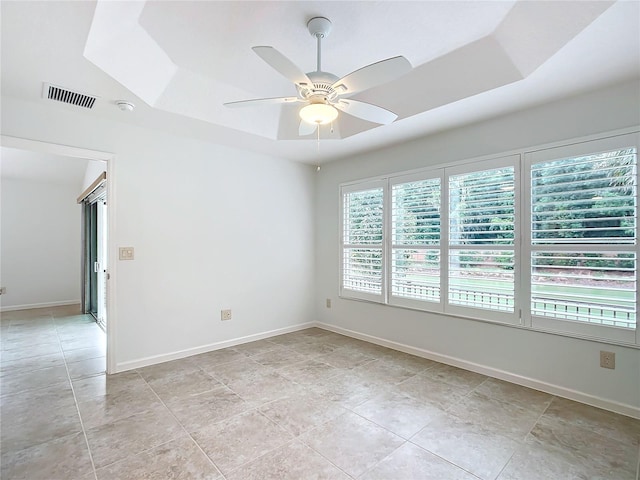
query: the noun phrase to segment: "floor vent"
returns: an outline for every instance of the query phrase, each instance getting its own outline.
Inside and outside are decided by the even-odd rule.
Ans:
[[[53,100],[89,109],[93,108],[95,102],[97,98],[96,96],[89,95],[77,92],[57,86],[45,83],[43,91],[43,97],[47,99]]]

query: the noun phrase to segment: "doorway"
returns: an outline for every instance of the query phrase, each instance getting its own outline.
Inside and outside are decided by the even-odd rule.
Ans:
[[[104,226],[104,235],[95,235],[102,240],[96,244],[96,255],[100,255],[102,268],[104,275],[95,277],[96,293],[95,299],[98,300],[97,292],[103,292],[102,302],[96,302],[96,315],[104,317],[106,336],[106,366],[107,373],[115,373],[117,369],[117,361],[114,354],[115,350],[115,342],[114,333],[116,326],[116,317],[114,292],[116,291],[115,284],[116,279],[107,262],[113,262],[115,248],[113,239],[115,235],[114,222],[114,208],[107,209],[107,205],[100,206],[96,202],[96,227],[100,224]],[[115,155],[111,153],[15,137],[0,135],[0,146],[35,153],[95,161],[90,164],[100,164],[100,169],[93,174],[93,178],[101,171],[106,170],[103,188],[106,202],[107,198],[112,206],[114,203],[113,172],[115,160]],[[81,272],[78,284],[79,293],[82,297],[84,272]],[[84,258],[78,258],[81,268],[85,268]],[[108,285],[103,287],[98,285],[108,279]],[[72,200],[77,200],[77,189]],[[109,322],[106,321],[108,311]],[[81,218],[84,219],[84,211]]]

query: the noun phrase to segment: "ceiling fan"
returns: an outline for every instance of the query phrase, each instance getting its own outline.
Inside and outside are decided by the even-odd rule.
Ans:
[[[317,66],[316,71],[305,74],[290,60],[271,46],[257,46],[252,48],[254,52],[279,73],[296,85],[297,96],[287,97],[265,98],[231,102],[223,104],[230,108],[276,104],[286,104],[301,103],[306,104],[298,111],[301,120],[298,132],[300,136],[311,135],[321,125],[329,124],[336,120],[339,114],[338,110],[350,115],[378,124],[390,124],[397,118],[396,114],[379,106],[349,98],[352,95],[377,85],[391,81],[409,72],[413,68],[408,60],[401,56],[392,57],[361,68],[341,78],[331,73],[322,71],[321,66],[321,41],[330,34],[332,23],[325,17],[314,17],[307,24],[308,32],[317,39]]]

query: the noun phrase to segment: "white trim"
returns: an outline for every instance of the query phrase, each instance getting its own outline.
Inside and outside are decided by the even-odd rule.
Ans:
[[[1,135],[1,139],[0,144],[5,147],[27,150],[35,152],[93,160],[109,161],[113,159],[114,155],[112,153],[93,150],[71,146],[57,144],[35,140],[9,136],[5,135]]]
[[[392,341],[321,322],[316,322],[315,326],[326,330],[386,347],[413,355],[471,371],[558,396],[634,418],[640,419],[640,407],[622,403],[535,379],[515,374],[502,370],[479,364],[455,357],[441,354],[427,350]]]
[[[530,145],[501,152],[496,153],[492,153],[470,158],[462,158],[439,163],[425,167],[419,167],[398,172],[392,171],[374,176],[355,180],[344,181],[339,184],[340,187],[360,184],[372,181],[379,181],[391,177],[406,175],[417,174],[436,169],[453,167],[514,155],[522,155],[556,147],[562,147],[587,142],[589,141],[640,133],[640,125],[609,131],[563,140],[537,145]]]
[[[296,325],[231,339],[173,352],[145,357],[116,364],[116,370],[112,373],[117,373],[179,359],[195,355],[243,344],[305,329],[315,327],[315,322],[309,322]]]
[[[442,285],[448,285],[446,276],[448,269],[448,264],[444,255],[445,247],[448,237],[448,214],[447,209],[442,209],[442,200],[445,191],[445,182],[444,169],[438,168],[432,170],[408,175],[395,176],[387,178],[388,186],[388,201],[385,205],[387,222],[383,233],[390,232],[386,237],[386,249],[387,269],[388,273],[385,304],[413,309],[443,313],[447,289]],[[439,220],[440,236],[437,244],[423,244],[411,245],[393,244],[393,211],[394,187],[405,184],[428,181],[439,180],[440,202],[438,206],[440,214]],[[439,256],[438,270],[439,274],[439,301],[417,299],[393,294],[393,271],[394,251],[403,249],[416,249],[437,251]]]
[[[340,206],[344,205],[342,192],[365,189],[362,185],[385,183],[388,198],[394,184],[433,177],[433,171],[443,174],[442,195],[446,208],[441,208],[441,280],[441,303],[429,302],[407,302],[392,296],[390,290],[390,275],[388,271],[392,250],[390,230],[390,199],[385,200],[383,235],[385,248],[383,252],[383,299],[368,295],[353,295],[346,293],[342,287],[342,261],[339,270],[339,298],[366,301],[394,307],[414,309],[506,325],[523,327],[534,331],[547,332],[557,330],[558,334],[575,338],[584,338],[606,343],[640,347],[640,328],[634,328],[632,332],[614,331],[608,326],[601,326],[597,329],[584,325],[563,325],[569,323],[556,319],[560,328],[539,317],[532,318],[530,301],[531,281],[529,273],[531,269],[530,220],[531,203],[529,198],[530,188],[530,168],[533,160],[540,158],[555,158],[554,151],[593,153],[593,145],[598,144],[603,151],[620,147],[621,143],[631,138],[633,146],[640,144],[640,126],[623,129],[541,145],[521,148],[501,153],[432,165],[407,171],[393,172],[355,181],[340,183]],[[514,254],[514,311],[509,313],[493,310],[449,304],[449,258],[452,250],[460,250],[467,246],[451,246],[448,236],[449,230],[449,178],[453,175],[510,165],[514,166],[514,213],[515,217],[513,250]],[[589,244],[587,249],[602,251],[632,251],[640,259],[640,242],[633,245],[617,244],[613,246]],[[552,245],[548,248],[572,251],[575,245]],[[640,282],[637,283],[636,310],[640,310]],[[339,214],[340,242],[342,238],[343,220],[341,207]],[[544,250],[546,246],[537,245],[536,250]]]
[[[601,153],[631,147],[640,148],[640,134],[637,130],[610,136],[602,136],[581,141],[575,140],[524,152],[522,168],[523,183],[522,188],[524,200],[520,218],[528,220],[522,223],[522,237],[521,262],[523,266],[521,278],[528,298],[523,298],[521,306],[525,325],[536,331],[558,330],[570,335],[586,335],[603,342],[619,342],[639,345],[640,339],[638,323],[634,329],[629,329],[583,322],[565,320],[561,318],[537,316],[531,312],[532,294],[531,279],[532,257],[534,253],[547,251],[578,252],[626,252],[635,253],[637,262],[640,257],[639,244],[600,243],[554,243],[532,244],[531,217],[532,206],[531,201],[532,167],[537,164],[557,160]],[[636,313],[640,305],[639,285],[636,284]],[[636,238],[638,238],[638,224],[636,218]],[[638,270],[636,266],[636,282],[638,278]]]
[[[114,240],[116,236],[116,228],[115,207],[116,203],[115,186],[116,181],[115,160],[117,156],[113,153],[93,150],[72,146],[10,136],[0,135],[0,146],[15,148],[37,152],[107,162],[107,200],[110,206],[107,211],[108,215],[107,249],[108,253],[107,268],[109,279],[107,286],[107,316],[108,314],[106,333],[107,338],[106,361],[106,373],[116,373],[116,330],[117,324],[116,303],[116,283],[117,247]]]
[[[388,182],[385,180],[374,180],[372,181],[364,182],[340,188],[339,201],[339,216],[340,220],[339,227],[339,258],[338,275],[339,297],[360,300],[369,301],[386,304],[386,240],[388,189]],[[344,244],[344,203],[345,195],[368,191],[377,190],[382,189],[383,214],[382,223],[382,240],[380,244]],[[346,248],[353,249],[359,248],[366,249],[381,249],[381,288],[380,293],[374,293],[354,290],[344,287],[343,277],[344,257],[344,252]]]
[[[22,310],[44,308],[61,306],[76,305],[80,305],[81,302],[79,298],[74,300],[68,300],[52,302],[48,302],[29,304],[6,306],[0,307],[0,312],[6,312]]]
[[[110,374],[117,372],[116,345],[117,319],[117,291],[116,286],[118,250],[116,243],[116,192],[116,167],[115,154],[107,162],[107,177],[106,181],[107,193],[107,237],[106,241],[107,257],[107,280],[106,284],[107,306],[106,344],[106,373]]]

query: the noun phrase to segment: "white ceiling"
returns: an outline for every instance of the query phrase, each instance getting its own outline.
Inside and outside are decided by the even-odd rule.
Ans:
[[[370,150],[618,82],[640,77],[640,1],[533,1],[313,2],[180,1],[118,2],[16,2],[3,0],[0,4],[2,16],[2,95],[40,102],[43,81],[100,97],[92,111],[56,103],[55,108],[71,109],[136,125],[163,129],[228,145],[313,164]],[[343,114],[339,120],[342,139],[321,141],[319,152],[313,140],[297,138],[297,114],[291,105],[229,110],[221,103],[251,98],[295,95],[295,88],[251,51],[252,45],[272,45],[305,71],[315,70],[315,41],[306,30],[306,21],[320,15],[330,18],[334,28],[323,44],[323,70],[342,76],[369,63],[403,54],[414,65],[414,71],[397,80],[358,94],[355,98],[381,105],[400,114],[396,123],[379,127]],[[137,104],[135,112],[120,112],[114,102],[123,98]]]
[[[76,185],[80,194],[88,162],[92,160],[27,151],[19,149],[4,147],[0,147],[0,174],[2,178],[39,182]]]

